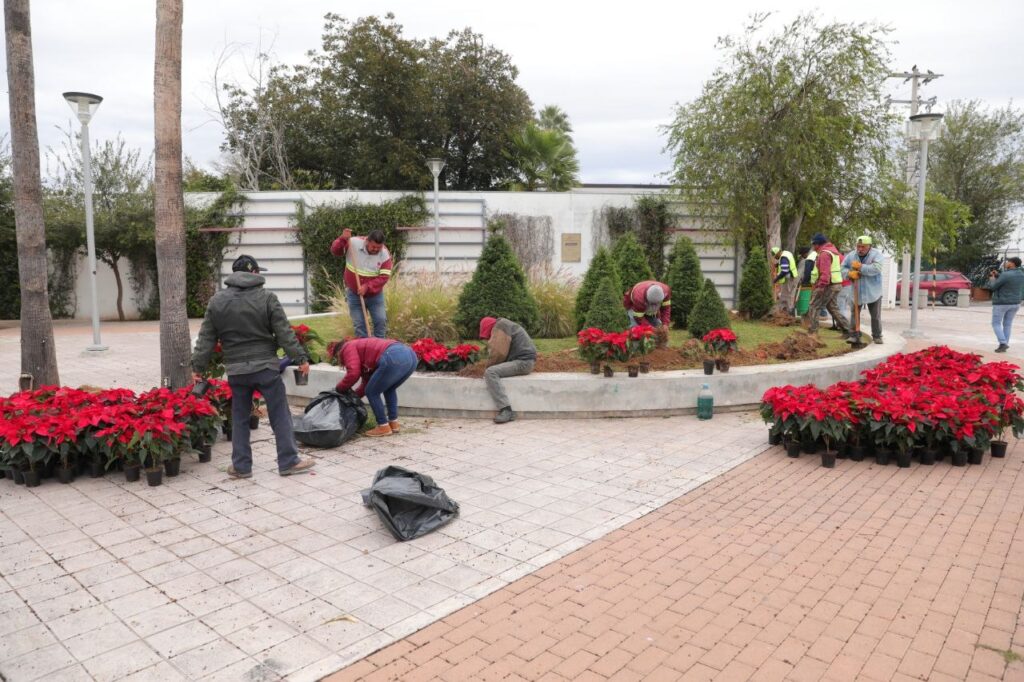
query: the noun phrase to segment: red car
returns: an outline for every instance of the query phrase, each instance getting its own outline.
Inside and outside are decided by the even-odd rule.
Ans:
[[[922,273],[921,290],[928,293],[929,298],[935,298],[946,306],[957,306],[958,290],[972,288],[971,282],[962,273],[955,271],[926,271]],[[901,290],[902,280],[897,280],[896,295],[898,301],[901,297]],[[913,275],[910,280],[913,282]]]

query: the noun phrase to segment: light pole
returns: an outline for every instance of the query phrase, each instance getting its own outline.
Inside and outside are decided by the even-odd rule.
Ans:
[[[434,197],[434,234],[435,256],[435,272],[439,273],[440,269],[439,265],[440,261],[439,256],[439,214],[438,181],[439,175],[445,166],[445,161],[440,158],[428,158],[427,163],[433,176]]]
[[[97,95],[81,92],[66,92],[62,95],[71,107],[81,124],[81,150],[83,161],[83,175],[87,249],[90,284],[93,342],[86,350],[91,351],[104,351],[108,348],[101,343],[96,276],[96,260],[93,216],[91,158],[88,130],[88,125],[103,98]]]
[[[910,139],[920,141],[918,199],[914,259],[914,277],[913,296],[911,308],[911,327],[903,335],[912,338],[924,336],[918,328],[918,313],[920,305],[921,263],[926,181],[929,141],[938,137],[940,130],[940,123],[943,115],[938,113],[913,114],[910,118]]]

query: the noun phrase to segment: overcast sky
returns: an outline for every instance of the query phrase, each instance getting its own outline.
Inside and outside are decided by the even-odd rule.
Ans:
[[[873,0],[819,4],[782,0],[773,4],[732,0],[693,3],[654,1],[574,3],[524,0],[512,4],[454,0],[374,2],[355,0],[345,3],[314,0],[185,0],[183,79],[183,142],[186,155],[207,168],[218,158],[223,131],[207,110],[213,102],[211,80],[215,63],[227,44],[247,46],[250,53],[261,36],[281,64],[305,62],[305,51],[319,48],[323,14],[333,11],[350,18],[393,11],[409,38],[443,37],[450,30],[468,26],[509,55],[520,70],[519,82],[536,105],[557,104],[568,113],[575,131],[583,182],[660,182],[671,161],[662,153],[665,138],[658,127],[671,121],[674,104],[695,98],[718,62],[716,37],[740,32],[750,12],[774,9],[780,22],[791,20],[799,11],[818,9],[825,20],[879,21],[893,28],[895,70],[909,70],[913,64],[946,75],[923,90],[924,96],[939,96],[938,112],[949,99],[978,98],[999,106],[1024,99],[1024,51],[1020,46],[1024,4],[1018,0],[925,1]],[[105,98],[90,128],[94,142],[121,133],[130,144],[151,153],[153,134],[152,97],[155,3],[143,0],[34,0],[31,6],[36,78],[36,104],[41,147],[57,146],[72,116],[60,93],[69,90],[90,91]],[[908,98],[910,85],[892,81],[893,97]],[[9,109],[2,106],[0,130],[9,132]]]

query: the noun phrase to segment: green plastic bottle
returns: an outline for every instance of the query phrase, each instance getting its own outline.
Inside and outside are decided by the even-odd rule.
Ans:
[[[708,420],[712,418],[713,414],[713,396],[709,384],[704,383],[698,395],[697,406],[697,417],[701,420]]]

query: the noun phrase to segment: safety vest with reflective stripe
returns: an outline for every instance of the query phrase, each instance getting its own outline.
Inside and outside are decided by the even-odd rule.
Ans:
[[[830,268],[831,274],[831,278],[830,282],[833,284],[840,284],[843,280],[841,269],[841,263],[840,254],[834,248],[826,250],[832,255]],[[816,284],[819,278],[819,271],[817,265],[817,259],[815,258],[815,265],[812,271],[811,278],[811,283]]]
[[[781,253],[781,259],[786,260],[789,266],[789,273],[790,277],[798,277],[799,275],[796,268],[796,263],[793,255],[790,251],[783,250]]]
[[[391,256],[386,246],[383,246],[377,254],[369,254],[365,248],[366,239],[362,237],[350,237],[346,261],[346,269],[358,274],[362,278],[371,278],[383,275],[391,276],[391,268],[388,267]]]

